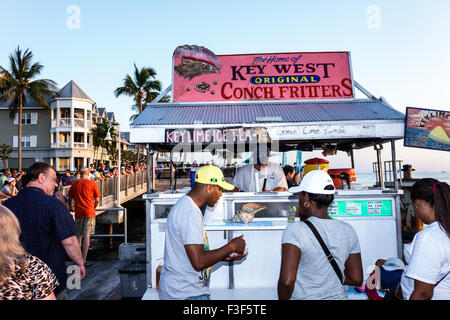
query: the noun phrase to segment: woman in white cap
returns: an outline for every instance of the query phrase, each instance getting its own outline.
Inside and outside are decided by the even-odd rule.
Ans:
[[[354,229],[350,224],[331,218],[328,213],[328,207],[333,202],[335,190],[331,177],[325,172],[321,170],[315,170],[308,173],[301,182],[300,186],[292,187],[289,191],[296,193],[300,192],[299,199],[299,210],[300,222],[292,223],[285,229],[282,239],[282,255],[280,275],[278,283],[278,294],[280,300],[295,299],[321,300],[328,299],[348,299],[344,285],[361,286],[363,279],[363,274],[359,241]]]

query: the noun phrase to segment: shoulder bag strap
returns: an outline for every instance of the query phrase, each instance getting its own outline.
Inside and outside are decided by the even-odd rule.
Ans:
[[[310,228],[313,233],[324,251],[327,258],[337,275],[341,283],[342,285],[343,283],[343,278],[342,273],[337,264],[333,256],[327,247],[316,228],[314,226],[311,222],[306,220],[307,221],[304,221],[309,228]]]
[[[450,271],[442,278],[434,285],[435,287],[443,280],[450,274]]]

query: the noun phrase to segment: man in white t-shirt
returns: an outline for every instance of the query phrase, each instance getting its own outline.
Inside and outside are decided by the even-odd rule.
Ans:
[[[167,218],[164,254],[164,263],[161,273],[159,288],[159,297],[163,300],[174,299],[209,300],[210,292],[208,286],[211,266],[221,261],[241,260],[245,255],[245,242],[242,236],[235,238],[223,247],[213,250],[209,250],[209,245],[204,226],[202,213],[200,207],[206,204],[212,208],[222,195],[222,189],[231,190],[235,187],[226,182],[222,172],[218,167],[211,165],[202,167],[196,171],[195,183],[190,192],[178,200],[170,212]]]
[[[284,173],[280,165],[273,163],[269,161],[270,149],[266,149],[267,151],[262,150],[255,151],[253,156],[254,162],[243,167],[237,172],[234,178],[233,183],[235,187],[234,191],[254,192],[271,191],[278,192],[287,191],[288,187],[287,181]]]

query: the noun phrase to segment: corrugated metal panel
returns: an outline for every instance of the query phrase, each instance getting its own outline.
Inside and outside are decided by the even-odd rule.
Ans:
[[[256,123],[256,117],[281,117],[283,122],[340,121],[363,120],[404,119],[404,114],[380,102],[371,100],[351,100],[353,101],[323,102],[319,102],[255,103],[223,104],[204,104],[198,105],[190,104],[168,103],[159,103],[154,105],[150,105],[133,121],[132,125],[167,125],[192,124],[196,122],[200,122],[204,124],[225,124]]]

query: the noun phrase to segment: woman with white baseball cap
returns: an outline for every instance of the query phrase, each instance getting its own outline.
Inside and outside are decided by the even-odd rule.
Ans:
[[[283,233],[282,242],[282,256],[278,290],[279,299],[283,300],[290,299],[306,299],[310,300],[337,299],[348,299],[344,285],[361,286],[363,279],[363,274],[359,241],[355,231],[350,224],[331,218],[328,213],[328,207],[333,202],[335,190],[332,179],[324,170],[314,170],[305,175],[299,186],[289,188],[290,192],[299,193],[299,215],[301,221],[289,224]]]

